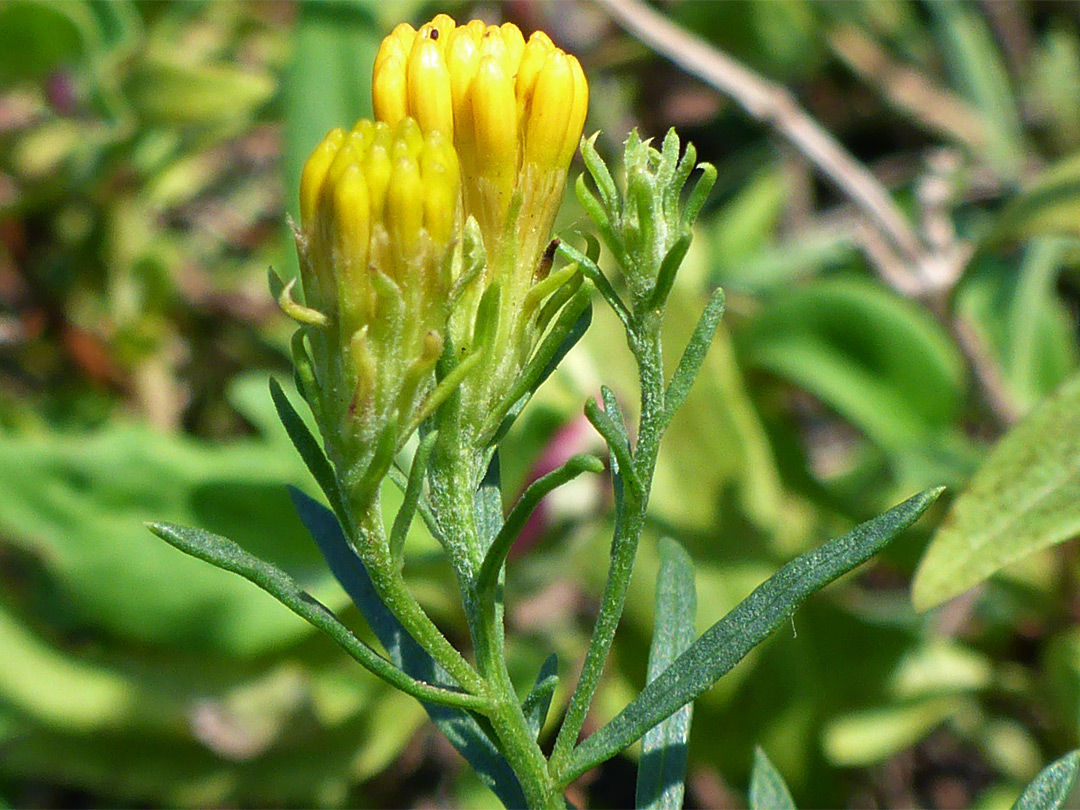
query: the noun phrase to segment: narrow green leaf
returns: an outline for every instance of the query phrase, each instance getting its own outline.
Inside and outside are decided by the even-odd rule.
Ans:
[[[556,488],[585,472],[603,472],[604,464],[593,455],[581,454],[572,457],[563,465],[533,482],[523,493],[498,531],[486,554],[476,580],[476,591],[483,596],[493,594],[500,572],[512,545],[541,499]]]
[[[628,307],[596,264],[594,259],[561,240],[557,250],[567,260],[577,263],[588,280],[593,283],[628,331],[631,329],[632,316]]]
[[[795,805],[789,790],[783,778],[769,759],[762,748],[758,745],[755,749],[749,796],[749,810],[795,810]]]
[[[595,145],[599,132],[587,139],[582,138],[580,145],[581,155],[586,168],[596,184],[606,209],[610,211],[616,210],[619,197],[616,185],[605,163],[596,150]]]
[[[393,557],[400,562],[406,537],[416,511],[422,491],[424,476],[431,451],[438,436],[438,431],[433,430],[420,441],[413,458],[402,504],[394,520],[389,537],[389,546]]]
[[[617,474],[639,496],[643,493],[643,489],[637,477],[632,464],[632,457],[626,435],[625,426],[617,423],[591,399],[585,405],[585,416],[605,440],[613,457],[613,473]]]
[[[203,530],[164,523],[148,523],[148,528],[159,537],[181,551],[222,569],[239,575],[266,591],[299,616],[325,633],[365,668],[397,688],[423,701],[462,708],[478,709],[487,705],[484,698],[443,688],[415,678],[382,657],[345,627],[329,609],[300,588],[294,580],[278,568],[248,553],[231,540]]]
[[[1065,805],[1076,782],[1080,764],[1080,750],[1074,750],[1042,770],[1030,784],[1012,807],[1012,810],[1061,810]]]
[[[411,676],[438,685],[452,685],[453,681],[445,670],[427,654],[390,612],[378,597],[362,563],[349,545],[334,515],[327,509],[298,490],[290,489],[294,504],[302,519],[324,555],[334,574],[350,596],[394,663]],[[424,703],[424,707],[435,724],[507,807],[525,807],[525,801],[523,793],[515,775],[477,719],[470,713],[453,708]]]
[[[617,233],[609,217],[601,203],[588,188],[583,175],[579,175],[575,184],[575,191],[579,201],[596,228],[603,242],[613,255],[620,266],[626,266],[626,248]]]
[[[722,288],[717,288],[712,294],[685,349],[667,388],[665,396],[665,421],[669,421],[685,401],[702,366],[723,314],[725,306],[725,295]]]
[[[646,308],[651,311],[661,309],[664,305],[675,281],[676,275],[691,245],[692,235],[691,231],[685,231],[676,241],[667,253],[662,261],[659,269],[655,286]]]
[[[278,414],[293,444],[310,472],[328,499],[335,513],[341,518],[346,514],[334,472],[321,447],[291,403],[278,382],[271,376],[269,383],[271,397]]]
[[[665,537],[659,542],[660,564],[656,587],[655,623],[647,670],[647,682],[653,682],[693,643],[697,608],[693,560],[676,541]],[[688,703],[646,732],[642,741],[642,755],[637,774],[636,807],[652,810],[679,810],[683,802],[688,742],[693,705]]]
[[[502,414],[506,402],[514,402],[505,412],[489,443],[497,444],[504,436],[535,392],[547,379],[570,350],[577,344],[588,329],[592,321],[591,290],[583,286],[566,307],[537,350],[503,404],[494,409],[494,413]]]
[[[495,450],[492,456],[475,498],[475,512],[480,543],[483,549],[488,549],[499,533],[503,525],[503,506],[501,488],[501,473],[499,451]]]
[[[702,163],[698,166],[702,171],[689,196],[682,217],[681,224],[684,229],[690,229],[696,221],[717,179],[717,170],[711,163]]]
[[[943,488],[934,488],[918,494],[880,516],[860,525],[846,535],[831,541],[787,564],[711,628],[656,679],[650,683],[620,714],[577,747],[565,772],[558,774],[559,781],[565,784],[626,748],[649,729],[703,693],[789,617],[808,596],[867,560],[918,519],[940,494]]]
[[[918,611],[929,609],[984,581],[1001,568],[1034,552],[1076,536],[1080,529],[1080,376],[1074,376],[999,441],[965,490],[956,500],[917,568],[911,596]]]
[[[557,655],[553,652],[544,662],[539,671],[534,685],[522,704],[522,710],[534,739],[538,738],[547,716],[553,695],[558,683],[557,667],[558,663]]]

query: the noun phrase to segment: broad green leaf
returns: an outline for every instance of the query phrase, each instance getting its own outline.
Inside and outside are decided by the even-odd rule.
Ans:
[[[309,476],[283,434],[270,440],[251,438],[213,445],[192,438],[165,434],[144,425],[116,421],[100,431],[81,434],[0,435],[0,466],[20,473],[6,476],[0,496],[0,522],[5,542],[32,554],[56,584],[56,597],[70,626],[88,626],[137,643],[184,647],[242,658],[282,648],[312,633],[312,628],[245,582],[175,552],[147,535],[142,522],[152,520],[201,525],[216,533],[236,538],[244,547],[284,568],[309,592],[335,610],[348,604],[288,502],[283,484],[305,485]]]
[[[14,708],[43,726],[69,732],[112,731],[121,728],[144,727],[160,732],[170,724],[183,722],[184,708],[164,690],[152,691],[139,682],[114,669],[69,656],[48,645],[19,620],[4,604],[0,605],[0,705]],[[140,705],[154,705],[154,712],[140,712]]]
[[[1080,751],[1073,751],[1045,768],[1026,789],[1013,806],[1013,810],[1059,810],[1064,807],[1077,780],[1077,775],[1080,770]]]
[[[647,681],[651,682],[661,675],[693,642],[695,633],[696,607],[695,573],[692,559],[676,541],[665,537],[660,540],[660,569],[657,577],[655,623],[647,670]],[[637,774],[636,807],[654,810],[679,810],[683,802],[687,750],[693,705],[688,703],[645,733],[642,742],[642,754]]]
[[[666,670],[654,680],[614,719],[580,744],[574,752],[566,773],[558,775],[566,782],[623,750],[655,725],[704,692],[790,616],[808,596],[867,560],[918,519],[940,494],[941,488],[923,491],[876,518],[860,525],[847,534],[831,541],[787,564],[702,636]]]
[[[952,342],[937,322],[922,308],[866,280],[849,278],[821,281],[781,294],[755,319],[744,338],[743,352],[749,363],[767,369],[809,391],[853,423],[884,449],[900,453],[914,444],[933,442],[936,435],[954,422],[963,399],[965,366]]]
[[[783,778],[769,759],[762,748],[759,746],[755,748],[749,795],[750,810],[795,810],[795,803]]]
[[[1076,536],[1080,529],[1080,376],[1075,376],[1000,440],[966,489],[956,500],[921,561],[913,584],[912,597],[918,611],[929,609],[984,581],[999,569],[1031,553]]]

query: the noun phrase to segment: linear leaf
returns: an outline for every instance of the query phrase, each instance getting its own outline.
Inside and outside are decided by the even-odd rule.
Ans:
[[[355,603],[393,662],[410,675],[434,684],[449,685],[453,683],[449,675],[420,646],[381,602],[361,562],[349,545],[334,515],[327,509],[298,490],[291,489],[290,493],[297,510],[328,561],[333,572]],[[507,807],[525,807],[525,798],[516,777],[488,735],[473,716],[465,711],[424,703],[424,707],[435,724],[469,763],[485,783]]]
[[[789,790],[783,778],[762,749],[759,745],[755,750],[749,795],[749,810],[795,810],[795,805]]]
[[[560,781],[566,783],[621,751],[643,735],[647,730],[703,693],[791,615],[808,596],[867,560],[918,519],[940,494],[943,488],[933,488],[916,495],[882,515],[860,525],[847,534],[829,542],[787,564],[703,635],[666,670],[646,687],[618,716],[587,739],[576,749],[565,772],[558,774]]]
[[[605,467],[597,457],[586,454],[572,456],[565,464],[530,484],[515,504],[503,525],[497,531],[495,538],[488,549],[476,580],[476,591],[481,594],[494,589],[506,557],[528,519],[542,498],[556,488],[585,472],[601,473]]]
[[[1075,750],[1042,770],[1025,790],[1013,806],[1011,810],[1058,810],[1064,807],[1076,782],[1080,763],[1080,750]]]
[[[485,702],[478,697],[438,687],[422,678],[411,677],[355,636],[328,608],[299,587],[291,577],[276,567],[245,551],[233,541],[204,530],[163,523],[151,523],[147,526],[153,533],[179,550],[222,569],[239,575],[266,591],[299,616],[324,632],[365,668],[394,686],[422,700],[478,708]]]
[[[660,566],[657,578],[655,622],[647,669],[647,681],[652,682],[690,646],[694,639],[697,608],[693,560],[676,541],[665,537],[659,542]],[[683,802],[688,740],[693,708],[692,703],[687,703],[673,714],[646,732],[642,742],[642,755],[637,774],[636,807],[652,810],[679,810]]]
[[[725,295],[722,288],[717,288],[711,295],[692,336],[686,346],[666,391],[665,398],[665,419],[669,421],[684,402],[703,364],[723,314],[725,306]]]
[[[522,703],[522,709],[534,739],[538,737],[542,729],[548,713],[553,695],[558,683],[557,667],[558,663],[557,655],[553,652],[543,663],[538,673],[536,681],[530,692]]]
[[[952,505],[949,517],[942,523],[915,573],[912,597],[917,609],[926,610],[986,580],[999,569],[1033,552],[1074,537],[1080,529],[1080,376],[1074,376],[999,441],[965,490]]]
[[[269,383],[271,397],[280,419],[298,453],[328,499],[335,513],[342,517],[345,513],[344,507],[334,472],[321,447],[291,403],[278,382],[271,376]]]

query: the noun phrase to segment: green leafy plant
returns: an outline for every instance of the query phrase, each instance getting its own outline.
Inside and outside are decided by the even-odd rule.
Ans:
[[[563,807],[565,787],[583,773],[644,737],[639,799],[643,806],[679,806],[692,703],[819,589],[865,561],[918,519],[942,491],[932,488],[787,564],[695,641],[693,563],[675,541],[664,540],[647,687],[609,723],[580,739],[624,609],[663,436],[698,375],[723,312],[724,293],[715,290],[671,374],[665,370],[660,333],[674,280],[691,244],[692,228],[717,174],[671,131],[658,149],[632,131],[622,156],[626,181],[619,185],[589,139],[580,144],[593,188],[580,176],[576,193],[598,232],[581,251],[563,240],[540,252],[552,218],[546,182],[559,189],[568,154],[563,133],[547,147],[549,120],[529,106],[553,102],[552,93],[563,92],[572,122],[550,131],[574,133],[578,86],[563,66],[577,64],[535,38],[538,57],[557,67],[536,69],[536,91],[519,111],[524,149],[519,177],[502,188],[470,179],[489,175],[500,156],[484,152],[462,164],[466,220],[461,241],[447,242],[442,222],[452,227],[456,186],[428,179],[407,194],[408,162],[395,165],[386,198],[392,217],[384,226],[366,200],[378,151],[412,150],[420,167],[453,165],[437,138],[442,124],[433,101],[409,96],[398,107],[396,71],[426,70],[397,56],[425,48],[434,55],[481,30],[439,17],[419,31],[396,29],[376,58],[376,114],[416,113],[431,137],[406,116],[392,129],[362,121],[352,135],[331,133],[304,168],[298,241],[307,303],[294,301],[291,286],[270,278],[284,309],[302,324],[293,345],[299,386],[313,411],[330,459],[278,386],[271,389],[280,418],[332,508],[294,492],[294,504],[334,573],[377,636],[384,654],[364,642],[283,572],[216,533],[154,523],[151,530],[180,550],[248,579],[321,630],[372,673],[417,699],[490,788],[509,806]],[[557,659],[549,658],[524,701],[506,670],[502,595],[507,553],[531,512],[546,493],[579,474],[603,469],[598,458],[578,455],[532,485],[507,512],[502,508],[498,443],[547,376],[589,326],[591,286],[615,312],[637,366],[640,398],[637,424],[631,429],[613,392],[606,387],[583,410],[608,449],[615,509],[610,568],[585,661],[548,757],[537,742],[558,677]],[[476,660],[453,646],[410,594],[404,582],[401,538],[417,512],[445,549],[457,577]],[[478,108],[474,100],[475,119],[493,131],[450,129],[462,155],[509,124]],[[404,504],[387,533],[376,495],[385,475],[402,489]],[[397,457],[418,426],[420,438],[409,469],[397,469]],[[597,265],[603,245],[618,271],[610,277]],[[421,319],[428,336],[418,341],[402,325]],[[468,203],[484,198],[477,221]],[[427,303],[434,284],[451,284]],[[382,303],[365,311],[365,294]],[[489,64],[497,88],[501,65]]]

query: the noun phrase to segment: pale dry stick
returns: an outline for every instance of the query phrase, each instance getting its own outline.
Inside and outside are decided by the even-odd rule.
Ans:
[[[898,253],[904,273],[913,276],[902,285],[907,291],[932,289],[932,279],[925,278],[926,248],[904,214],[869,170],[852,156],[815,120],[800,107],[788,90],[761,77],[698,37],[683,30],[638,0],[598,0],[620,24],[648,46],[735,100],[753,117],[767,124],[785,137],[852,201],[874,225],[891,251]]]

